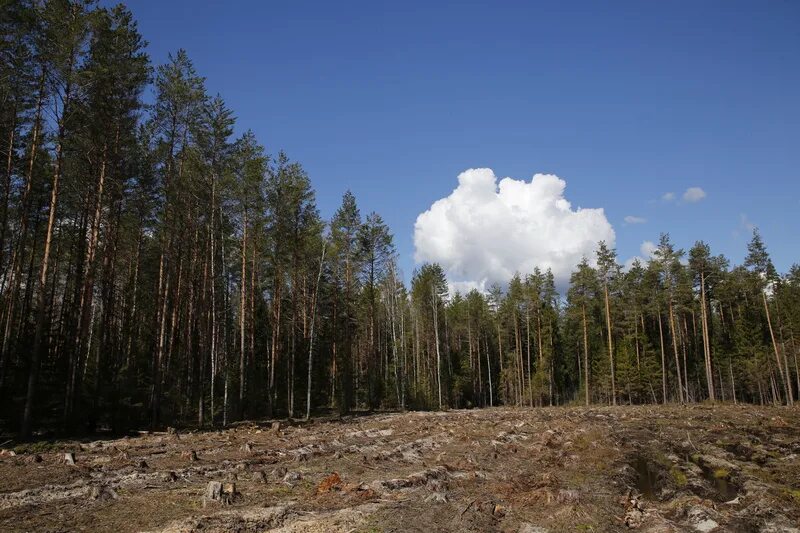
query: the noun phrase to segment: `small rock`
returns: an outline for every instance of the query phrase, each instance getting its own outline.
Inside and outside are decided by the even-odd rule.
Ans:
[[[253,451],[253,446],[248,442],[243,445],[242,450],[247,453],[252,453]]]
[[[711,518],[710,513],[714,511],[700,506],[694,506],[688,510],[687,515],[689,522],[693,529],[702,533],[707,533],[716,529],[720,524]]]
[[[105,501],[118,498],[117,493],[111,488],[103,485],[97,486],[91,486],[90,493],[90,497],[94,500]]]
[[[287,473],[287,469],[284,467],[278,467],[273,469],[270,473],[270,478],[275,481],[282,480]]]
[[[695,524],[694,525],[694,529],[703,533],[706,533],[712,531],[720,525],[712,519],[708,518],[701,521]]]
[[[302,479],[302,475],[298,472],[294,471],[290,471],[285,474],[282,480],[285,484],[292,486],[296,484]]]
[[[267,479],[265,472],[261,471],[257,471],[253,473],[252,479],[254,482],[261,483],[266,483]]]
[[[549,530],[545,528],[533,525],[528,523],[525,523],[520,526],[518,533],[549,533]]]
[[[439,503],[448,503],[449,498],[445,492],[434,492],[425,499],[425,501]]]
[[[177,480],[177,476],[175,472],[171,471],[170,471],[163,473],[161,476],[161,480],[164,482],[173,482]]]
[[[564,489],[558,491],[556,498],[558,503],[577,503],[580,499],[580,495],[579,491],[575,490],[562,490]]]
[[[66,452],[64,456],[64,463],[68,465],[75,465],[76,463],[75,456],[73,452]]]

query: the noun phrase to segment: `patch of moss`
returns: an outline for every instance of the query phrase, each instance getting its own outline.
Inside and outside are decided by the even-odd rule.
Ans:
[[[673,480],[678,487],[685,487],[688,482],[688,478],[684,472],[676,468],[672,468],[670,471]]]
[[[716,479],[725,479],[729,478],[730,474],[730,472],[726,469],[722,468],[718,468],[713,471],[713,477]]]
[[[15,453],[20,454],[25,454],[44,453],[54,451],[58,449],[58,447],[53,441],[38,441],[35,442],[20,444],[12,448]]]
[[[286,487],[282,486],[276,488],[271,491],[274,496],[284,496],[288,495],[292,492],[290,487]]]
[[[698,464],[699,464],[701,457],[702,456],[698,453],[697,453],[690,455],[690,459],[693,463]]]
[[[785,494],[796,504],[800,504],[800,489],[796,489],[786,488],[788,489],[784,489]]]

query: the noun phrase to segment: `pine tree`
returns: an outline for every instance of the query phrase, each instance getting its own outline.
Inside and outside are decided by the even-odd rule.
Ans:
[[[766,247],[757,228],[753,232],[752,238],[748,245],[748,254],[745,260],[745,266],[751,269],[756,278],[756,282],[763,304],[771,342],[781,383],[785,385],[785,393],[787,405],[792,405],[794,400],[791,380],[785,353],[782,362],[773,328],[767,296],[767,291],[773,291],[778,275],[767,252]]]

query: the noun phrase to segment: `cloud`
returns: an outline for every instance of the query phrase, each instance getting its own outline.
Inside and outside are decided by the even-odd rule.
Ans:
[[[690,187],[683,193],[682,198],[684,202],[693,203],[697,202],[701,200],[707,196],[705,191],[699,187]]]
[[[627,224],[642,224],[646,223],[646,219],[641,217],[629,215],[624,218],[624,222]]]
[[[749,218],[746,213],[740,213],[739,222],[739,226],[731,232],[735,238],[739,237],[743,234],[751,234],[756,227],[756,226]]]
[[[740,213],[740,226],[749,232],[754,232],[752,231],[756,228],[755,224],[750,221],[748,217],[745,213]]]
[[[624,271],[629,271],[635,260],[637,260],[644,265],[652,258],[657,249],[657,245],[651,241],[643,241],[640,247],[640,255],[633,256],[625,261],[623,265]]]
[[[499,181],[490,168],[469,169],[458,176],[458,186],[446,197],[438,200],[417,217],[414,230],[415,262],[438,262],[445,269],[450,283],[457,287],[487,289],[493,282],[506,283],[516,271],[525,275],[538,266],[542,270],[551,268],[558,284],[564,286],[573,268],[585,256],[593,260],[597,242],[603,240],[613,247],[615,234],[602,209],[573,209],[564,196],[566,182],[557,176],[548,174],[535,174],[530,182],[508,178]]]
[[[675,193],[671,192],[666,192],[668,193],[663,194],[661,198],[664,201],[669,202],[674,200],[675,198]]]
[[[644,241],[640,246],[640,251],[643,257],[647,259],[651,259],[658,247],[651,241]]]

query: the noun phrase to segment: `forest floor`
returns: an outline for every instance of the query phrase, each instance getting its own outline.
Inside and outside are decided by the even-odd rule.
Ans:
[[[0,531],[158,531],[162,532],[219,531],[339,532],[415,531],[502,531],[528,533],[551,531],[800,531],[800,409],[701,405],[526,409],[514,408],[385,414],[297,423],[245,423],[220,431],[147,433],[140,436],[90,442],[62,441],[0,450]],[[71,451],[75,464],[64,458]]]

